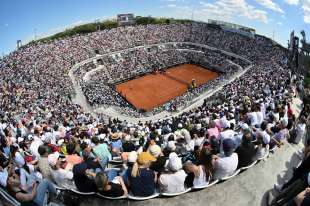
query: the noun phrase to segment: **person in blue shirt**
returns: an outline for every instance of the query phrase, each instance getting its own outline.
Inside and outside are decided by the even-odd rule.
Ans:
[[[131,174],[129,178],[129,185],[131,189],[132,195],[137,196],[144,197],[153,195],[155,192],[155,184],[157,180],[157,178],[155,172],[149,168],[151,162],[157,161],[155,160],[157,159],[147,152],[142,152],[138,157],[137,161],[138,162],[134,163],[133,168],[129,170],[129,174]]]

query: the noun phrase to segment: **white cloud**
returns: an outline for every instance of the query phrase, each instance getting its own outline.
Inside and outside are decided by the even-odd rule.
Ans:
[[[78,26],[82,24],[91,23],[98,21],[102,21],[111,19],[115,19],[115,16],[102,16],[104,17],[99,17],[95,19],[83,20],[77,21],[67,25],[54,28],[49,29],[49,30],[42,33],[39,33],[35,36],[38,38],[42,38],[50,36],[55,34],[59,32],[61,32],[67,29],[74,28],[72,27]],[[30,42],[30,41],[34,40],[33,35],[29,35],[31,36],[24,38],[23,41],[25,44]]]
[[[193,9],[186,5],[185,5],[167,4],[169,5],[165,5],[158,7],[161,8],[169,8],[169,12],[165,15],[166,17],[179,18],[183,18],[190,19]]]
[[[299,0],[285,0],[286,3],[290,5],[298,5],[299,4]]]
[[[277,25],[282,26],[284,24],[281,22],[277,22]]]
[[[310,0],[304,0],[303,3],[302,10],[303,8],[304,14],[304,22],[310,24]]]
[[[168,4],[167,7],[173,8],[171,7],[176,7],[176,5],[174,4]]]
[[[245,17],[249,19],[254,20],[260,21],[265,23],[269,23],[268,22],[267,12],[263,10],[258,9],[252,5],[248,4],[245,0],[218,0],[214,3],[211,3],[200,1],[200,9],[197,11],[195,11],[195,15],[197,13],[202,16],[205,16],[209,18],[221,19],[222,20],[230,20],[234,17]]]
[[[284,12],[280,7],[280,6],[271,0],[256,0],[256,2],[257,2],[261,5],[267,8],[277,12],[284,13]]]

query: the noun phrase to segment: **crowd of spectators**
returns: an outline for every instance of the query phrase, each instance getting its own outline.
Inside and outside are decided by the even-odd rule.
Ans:
[[[271,41],[263,37],[258,36],[251,38],[209,27],[205,24],[201,23],[192,23],[190,24],[152,25],[128,27],[121,27],[109,30],[105,30],[83,35],[79,35],[72,37],[54,41],[47,43],[38,43],[34,45],[26,46],[18,50],[3,58],[0,64],[1,72],[1,81],[5,83],[1,87],[2,94],[1,108],[6,108],[6,110],[16,114],[25,113],[24,107],[31,108],[37,110],[37,105],[42,105],[45,111],[55,110],[59,111],[66,107],[62,106],[69,104],[68,97],[74,93],[71,82],[68,77],[68,70],[75,64],[95,56],[95,50],[102,54],[134,47],[171,42],[190,42],[209,45],[231,52],[235,53],[254,61],[259,61],[259,54],[270,54],[271,56],[277,51],[281,51],[281,49],[273,46]],[[109,70],[114,76],[119,72],[113,72],[118,69],[112,66]],[[155,63],[157,60],[155,55],[152,59]],[[91,69],[94,66],[88,65],[87,68]],[[16,75],[16,71],[28,71],[26,72],[20,72]],[[135,62],[141,64],[139,59]],[[16,101],[19,99],[23,99],[23,101]],[[141,67],[143,71],[146,67]],[[107,93],[113,93],[112,90]]]
[[[195,97],[202,93],[212,85],[215,87],[225,80],[231,78],[234,73],[242,71],[236,64],[243,68],[250,64],[238,58],[234,58],[225,54],[218,50],[211,50],[202,46],[184,43],[168,43],[166,44],[153,45],[152,47],[140,47],[136,49],[127,50],[109,55],[106,55],[98,60],[98,65],[97,70],[90,75],[85,80],[85,75],[90,71],[94,71],[96,67],[93,62],[86,63],[77,68],[74,73],[86,96],[89,102],[93,106],[115,106],[121,108],[123,113],[132,116],[139,116],[140,112],[131,107],[115,90],[115,84],[138,76],[156,71],[163,71],[173,66],[187,63],[200,65],[213,70],[219,72],[223,75],[215,80],[201,86],[193,91],[190,91],[183,95],[174,99],[162,106],[153,110],[154,113],[164,110],[172,110],[172,106],[177,107],[183,106],[190,102]],[[102,69],[103,66],[107,69]]]
[[[209,27],[202,23],[191,24],[153,25],[118,28],[25,47],[3,58],[0,63],[0,113],[0,185],[19,201],[32,205],[43,205],[46,190],[51,194],[57,193],[53,184],[63,187],[73,188],[82,192],[96,192],[109,197],[126,196],[129,192],[136,196],[148,196],[154,193],[157,188],[162,192],[172,193],[185,191],[187,187],[206,185],[215,179],[219,179],[231,175],[239,168],[245,166],[266,155],[272,147],[282,147],[297,123],[299,130],[298,135],[302,137],[305,132],[304,125],[309,117],[306,109],[299,119],[291,108],[292,98],[296,96],[296,79],[289,71],[285,63],[286,59],[285,50],[263,37],[258,36],[251,38]],[[105,53],[143,45],[170,42],[189,42],[208,45],[240,55],[252,61],[253,67],[243,75],[226,85],[214,95],[206,99],[203,105],[174,117],[154,121],[134,123],[112,119],[106,121],[101,117],[85,113],[82,108],[71,102],[72,84],[68,76],[68,71],[74,64],[95,56],[94,49],[98,49],[101,53]],[[123,165],[120,171],[108,169],[109,163],[114,158],[121,159]],[[128,60],[129,56],[121,56],[119,61]],[[169,57],[166,62],[162,61],[159,65],[169,63]],[[169,52],[159,52],[169,56]],[[90,63],[86,68],[94,68]],[[217,85],[210,83],[211,88]]]

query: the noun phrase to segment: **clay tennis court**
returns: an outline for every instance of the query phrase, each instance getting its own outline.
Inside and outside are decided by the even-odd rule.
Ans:
[[[197,86],[198,86],[218,77],[219,73],[211,71],[199,66],[195,65],[187,64],[177,66],[170,68],[164,73],[148,74],[139,78],[127,81],[116,86],[116,90],[129,102],[138,109],[143,109],[149,111],[156,107],[161,105],[176,97],[181,95],[186,92],[193,79],[195,79]]]

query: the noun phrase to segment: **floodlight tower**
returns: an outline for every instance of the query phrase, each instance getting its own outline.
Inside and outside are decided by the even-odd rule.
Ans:
[[[101,30],[101,27],[99,19],[98,18],[95,22],[96,26],[96,30],[99,31]]]
[[[17,50],[22,46],[22,41],[21,40],[17,40],[16,44]]]

